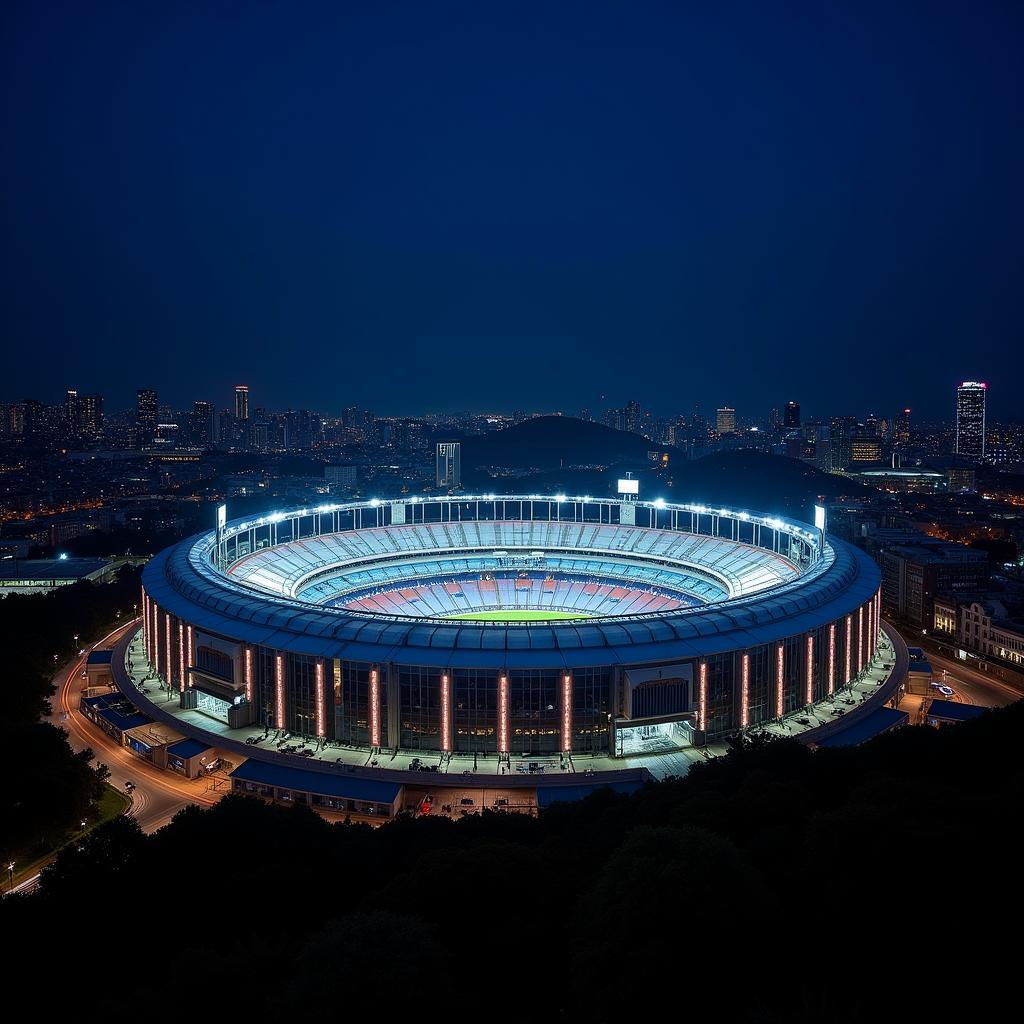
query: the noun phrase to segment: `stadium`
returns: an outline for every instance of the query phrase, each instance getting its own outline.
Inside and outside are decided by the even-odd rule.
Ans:
[[[562,496],[488,496],[412,497],[306,508],[228,522],[221,506],[216,530],[187,539],[152,558],[143,575],[142,613],[145,660],[181,704],[230,731],[258,727],[368,751],[426,751],[444,758],[466,753],[500,761],[523,754],[623,756],[703,744],[766,724],[825,699],[859,675],[875,654],[880,626],[879,572],[866,555],[809,524],[738,510],[654,501]]]

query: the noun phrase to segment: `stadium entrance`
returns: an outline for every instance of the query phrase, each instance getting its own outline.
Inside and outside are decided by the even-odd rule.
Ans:
[[[685,717],[671,716],[638,720],[616,719],[614,749],[615,757],[625,757],[664,753],[694,746],[694,726],[691,714]]]

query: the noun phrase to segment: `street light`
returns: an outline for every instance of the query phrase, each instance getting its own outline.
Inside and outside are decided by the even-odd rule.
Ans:
[[[14,862],[10,862],[8,865],[9,879],[9,888],[13,893],[14,883],[14,878],[13,874],[14,868]]]

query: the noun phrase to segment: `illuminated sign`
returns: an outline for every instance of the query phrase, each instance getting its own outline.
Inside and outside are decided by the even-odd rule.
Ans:
[[[499,697],[498,704],[499,720],[498,743],[498,753],[510,753],[509,728],[509,686],[507,676],[502,675],[499,680]]]
[[[572,748],[572,710],[573,688],[572,676],[568,674],[563,676],[562,693],[562,752],[570,752]]]
[[[371,747],[379,747],[381,743],[381,726],[379,677],[377,669],[372,669],[370,673],[369,694],[370,736]]]
[[[618,479],[618,493],[623,494],[627,494],[638,495],[639,491],[639,481],[631,479]]]
[[[441,678],[441,749],[445,752],[451,752],[451,690],[449,674],[443,674]]]
[[[824,507],[816,504],[814,507],[814,524],[817,529],[824,531],[826,527],[826,511]]]

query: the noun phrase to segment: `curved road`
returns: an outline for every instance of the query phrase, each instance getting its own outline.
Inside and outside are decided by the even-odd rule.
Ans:
[[[106,763],[110,771],[110,783],[123,793],[127,781],[134,783],[135,788],[131,795],[132,804],[128,813],[136,819],[145,832],[151,833],[168,823],[177,811],[191,803],[209,806],[217,802],[221,794],[211,792],[207,780],[189,780],[173,773],[160,770],[119,745],[108,735],[79,713],[81,693],[86,681],[81,678],[90,650],[111,648],[127,631],[137,628],[138,619],[117,629],[91,647],[68,668],[62,669],[54,679],[58,691],[52,702],[53,712],[50,721],[67,732],[73,749],[92,748],[96,761]]]

